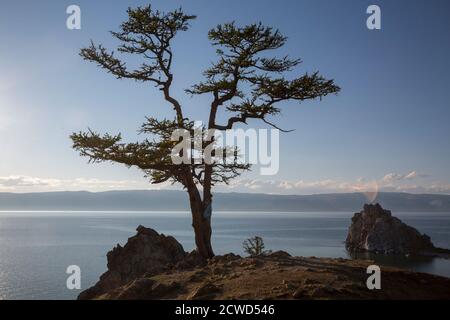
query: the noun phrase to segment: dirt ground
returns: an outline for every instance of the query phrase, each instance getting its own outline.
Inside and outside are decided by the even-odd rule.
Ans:
[[[336,259],[292,257],[283,252],[277,252],[267,256],[250,258],[243,258],[233,255],[218,256],[213,258],[204,266],[183,270],[173,269],[162,274],[139,278],[128,284],[95,298],[100,299],[211,299],[228,300],[251,299],[399,299],[450,299],[450,279],[443,277],[386,267],[381,267],[381,290],[368,290],[366,283],[368,277],[367,266],[372,265],[372,261]]]

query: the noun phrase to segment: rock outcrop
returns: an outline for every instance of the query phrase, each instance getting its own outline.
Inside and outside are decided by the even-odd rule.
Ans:
[[[174,268],[158,275],[141,277],[115,289],[95,297],[95,299],[145,300],[151,299],[192,300],[224,300],[299,299],[303,300],[320,299],[401,299],[450,299],[450,279],[427,274],[417,273],[383,266],[382,281],[382,290],[368,290],[366,285],[367,277],[367,267],[374,262],[365,260],[356,260],[294,257],[284,252],[277,252],[267,255],[243,258],[232,254],[211,258],[205,265],[187,269]]]
[[[221,256],[216,256],[206,261],[195,251],[187,254],[174,238],[140,226],[136,235],[130,238],[124,247],[118,246],[107,254],[108,271],[102,275],[97,284],[79,295],[78,299],[118,299],[125,300],[170,299],[182,300],[217,299],[225,300],[246,299],[414,299],[450,299],[450,279],[431,275],[409,272],[391,268],[383,267],[383,290],[368,290],[366,286],[367,274],[366,267],[374,262],[369,261],[337,259],[292,257],[288,252],[279,251],[259,256],[244,258],[231,253]]]
[[[373,205],[365,205],[363,211],[356,213],[353,217],[346,241],[346,248],[350,251],[364,251],[385,254],[400,254],[405,255],[409,254],[416,255],[435,255],[443,254],[447,250],[436,248],[433,244],[429,236],[422,234],[414,228],[403,223],[400,219],[393,217],[389,210],[385,210],[378,204]]]
[[[187,254],[180,243],[173,237],[157,233],[155,230],[139,226],[136,235],[130,238],[124,247],[118,245],[107,253],[107,266],[108,270],[102,275],[96,285],[80,294],[78,299],[90,299],[133,281],[145,275],[148,276],[159,274],[169,269],[176,264],[181,262],[188,256],[189,262],[193,259],[192,254]]]

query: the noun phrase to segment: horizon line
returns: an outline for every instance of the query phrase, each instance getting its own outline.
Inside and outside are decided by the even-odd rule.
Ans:
[[[83,193],[98,194],[102,193],[125,192],[171,192],[188,193],[183,190],[159,189],[124,189],[122,190],[106,190],[100,191],[78,190],[70,190],[48,191],[23,192],[1,191],[0,190],[0,194],[13,194],[17,195],[36,194],[64,193]],[[364,195],[368,192],[364,191],[335,192],[314,193],[306,194],[287,194],[275,193],[253,192],[240,192],[232,191],[228,192],[222,191],[218,191],[213,194],[240,194],[259,195],[282,196],[308,196],[331,195],[354,194],[359,194]],[[422,195],[450,196],[450,193],[415,193],[400,191],[380,191],[376,194],[400,194],[420,196]]]

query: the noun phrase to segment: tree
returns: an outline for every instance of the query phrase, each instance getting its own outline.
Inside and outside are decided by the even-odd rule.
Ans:
[[[253,236],[255,237],[247,239],[243,242],[243,246],[244,252],[250,255],[251,256],[258,256],[270,253],[272,251],[268,250],[264,250],[265,246],[264,242],[262,238],[258,236]]]
[[[236,162],[216,163],[192,163],[172,164],[171,155],[175,142],[171,140],[172,133],[178,129],[194,130],[194,122],[184,116],[182,106],[170,91],[174,77],[172,73],[173,53],[171,43],[179,32],[188,30],[190,23],[196,16],[186,14],[180,9],[165,13],[153,9],[149,6],[128,9],[128,20],[121,24],[119,32],[110,32],[120,43],[117,49],[119,53],[139,56],[144,60],[137,69],[130,69],[126,63],[101,45],[91,42],[90,46],[81,50],[80,54],[85,60],[93,62],[119,79],[132,79],[136,81],[152,84],[161,91],[166,101],[174,109],[174,118],[161,120],[148,117],[139,131],[152,137],[136,143],[123,143],[120,135],[100,134],[91,130],[72,134],[73,148],[92,162],[114,162],[141,169],[154,185],[168,181],[181,184],[188,193],[197,250],[205,259],[214,256],[211,244],[211,229],[212,187],[218,183],[227,183],[251,167]],[[225,131],[254,118],[274,127],[279,128],[267,118],[280,114],[279,103],[290,100],[302,101],[315,99],[339,92],[340,88],[331,80],[327,80],[318,73],[308,74],[289,80],[282,75],[299,64],[300,60],[287,57],[263,57],[264,53],[280,48],[285,44],[287,39],[277,30],[259,23],[240,27],[233,22],[219,25],[208,32],[209,39],[217,49],[217,62],[204,72],[204,80],[185,90],[188,95],[211,95],[208,124],[205,129]],[[224,124],[217,123],[216,116],[221,109],[232,113]],[[213,137],[202,146],[215,143]],[[230,150],[224,147],[223,153],[229,154]],[[237,155],[237,149],[231,149],[232,154]]]

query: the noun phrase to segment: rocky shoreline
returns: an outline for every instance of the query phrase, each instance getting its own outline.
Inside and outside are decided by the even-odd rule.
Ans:
[[[196,252],[186,253],[178,242],[172,237],[159,234],[153,230],[139,226],[135,236],[130,238],[124,247],[118,246],[108,253],[108,271],[103,274],[96,285],[81,293],[77,299],[131,299],[135,300],[152,299],[224,299],[228,300],[241,299],[450,299],[450,278],[412,272],[394,268],[382,267],[381,290],[369,290],[366,285],[368,276],[367,269],[374,261],[337,259],[293,257],[282,251],[256,257],[245,258],[232,254],[217,256],[207,261],[199,257]]]
[[[436,257],[450,259],[450,250],[436,247],[432,242],[430,237],[426,234],[422,234],[414,228],[402,222],[399,218],[393,217],[391,211],[383,209],[380,204],[366,204],[361,212],[356,213],[353,217],[346,241],[346,247],[349,252],[369,252],[388,255],[410,255]]]

